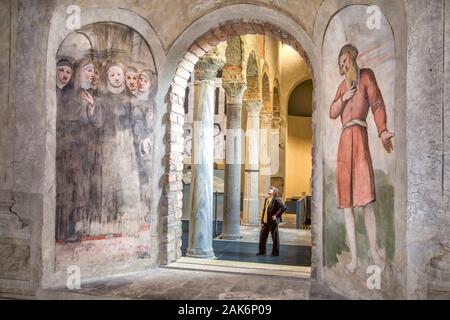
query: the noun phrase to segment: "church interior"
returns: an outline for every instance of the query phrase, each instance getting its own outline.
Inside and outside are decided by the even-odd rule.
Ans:
[[[450,9],[448,0],[396,1],[322,0],[213,0],[143,1],[73,0],[5,0],[0,3],[1,46],[0,69],[5,76],[1,80],[0,171],[0,299],[51,299],[250,300],[450,300],[450,162],[450,127],[445,125],[446,113],[450,111],[450,98],[446,85],[450,72],[447,56]]]

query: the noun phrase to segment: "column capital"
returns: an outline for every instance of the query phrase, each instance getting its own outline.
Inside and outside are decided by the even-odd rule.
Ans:
[[[260,114],[261,128],[270,128],[272,127],[272,123],[273,115],[272,113],[262,113]]]
[[[280,117],[273,117],[272,122],[272,128],[275,129],[280,129],[281,124],[282,120]]]
[[[238,104],[242,104],[243,100],[243,96],[244,92],[247,88],[246,83],[244,80],[236,78],[232,79],[224,79],[223,83],[222,85],[225,90],[226,93],[227,103]]]
[[[204,55],[196,64],[194,69],[195,75],[195,81],[206,81],[204,80],[213,81],[216,79],[218,70],[222,68],[225,62],[217,55],[216,51],[212,51]]]
[[[262,101],[260,100],[244,100],[244,107],[245,107],[247,111],[249,116],[259,116],[260,113],[262,108]]]

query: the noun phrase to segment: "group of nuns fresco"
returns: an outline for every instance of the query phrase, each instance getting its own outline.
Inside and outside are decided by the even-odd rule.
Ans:
[[[92,237],[108,235],[113,236],[125,233],[135,234],[145,221],[150,202],[149,195],[152,145],[153,98],[156,86],[155,72],[149,68],[139,68],[133,65],[126,65],[114,57],[110,57],[102,61],[91,57],[82,57],[75,61],[70,57],[58,57],[56,68],[57,98],[57,140],[56,161],[57,203],[56,240],[63,242],[77,241]]]

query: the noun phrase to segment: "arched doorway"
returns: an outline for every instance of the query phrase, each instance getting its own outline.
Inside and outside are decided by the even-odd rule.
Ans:
[[[215,46],[224,41],[236,36],[250,34],[269,34],[268,28],[270,24],[258,21],[246,22],[226,21],[218,27],[214,27],[204,35],[197,39],[179,63],[175,76],[172,81],[170,92],[170,98],[169,107],[174,119],[183,113],[180,107],[184,101],[187,82],[190,78],[196,63]],[[266,110],[270,110],[271,120],[268,128],[272,130],[272,122],[273,112],[272,107],[273,99],[270,87],[269,75],[264,76],[261,85],[263,87],[262,91],[261,98],[265,102]],[[311,65],[304,51],[293,36],[280,30],[279,27],[273,26],[279,33],[274,38],[294,46],[306,60],[308,65]],[[168,260],[166,263],[177,260],[180,256],[180,250],[175,247],[166,247]],[[174,193],[168,194],[168,198],[178,197],[179,191],[174,189]],[[176,163],[177,153],[172,153],[168,156]],[[168,212],[175,209],[175,213],[178,209],[170,207],[170,201],[168,204]],[[174,231],[174,234],[180,234],[180,231]],[[181,228],[180,224],[175,228]],[[172,134],[169,129],[168,135]],[[270,186],[270,175],[268,183]],[[269,33],[272,37],[274,33]],[[238,33],[234,30],[240,30]],[[228,36],[226,30],[228,30]]]
[[[303,213],[297,217],[301,221],[296,221],[296,224],[306,228],[311,227],[311,190],[312,168],[312,103],[313,85],[311,80],[306,80],[297,85],[291,92],[288,99],[287,126],[286,163],[286,197],[289,199],[300,200]]]

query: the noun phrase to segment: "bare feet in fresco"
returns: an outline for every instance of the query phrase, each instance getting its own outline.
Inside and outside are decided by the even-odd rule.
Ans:
[[[346,269],[349,273],[354,274],[357,268],[356,260],[355,262],[354,260],[350,262],[351,263],[346,264]]]
[[[380,271],[384,271],[386,268],[387,263],[385,258],[384,258],[382,254],[380,254],[378,247],[373,254],[372,251],[370,254],[372,258],[373,263],[379,267],[380,269]]]

